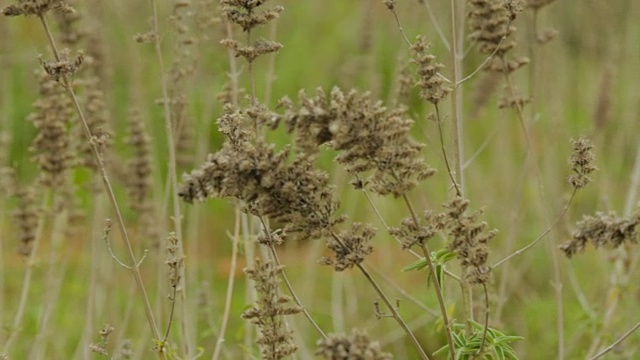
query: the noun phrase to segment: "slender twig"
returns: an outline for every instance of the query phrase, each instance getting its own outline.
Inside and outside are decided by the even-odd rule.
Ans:
[[[434,105],[436,112],[436,122],[438,127],[438,131],[440,143],[441,150],[447,171],[447,172],[454,187],[456,192],[456,196],[461,197],[462,195],[461,190],[457,183],[451,168],[445,148],[444,143],[444,139],[442,127],[442,123],[439,109],[437,102]]]
[[[232,297],[234,288],[235,274],[237,265],[238,251],[238,246],[240,237],[241,213],[240,206],[235,206],[235,221],[234,232],[231,237],[232,245],[232,252],[227,285],[227,289],[225,297],[225,304],[218,336],[211,360],[217,360],[219,357],[222,350],[222,344],[224,343],[224,339],[230,315],[232,303]]]
[[[166,77],[158,24],[157,0],[151,0],[152,12],[152,16],[151,20],[153,36],[153,41],[156,57],[158,63],[161,86],[167,144],[169,157],[168,166],[170,190],[173,208],[173,214],[172,218],[179,252],[178,257],[184,257],[182,226],[182,215],[178,193],[177,174],[177,160],[174,128],[171,117],[171,100],[168,94],[168,86]],[[186,272],[183,265],[179,268],[181,284],[180,288],[181,332],[184,344],[184,356],[188,359],[194,346],[188,330],[190,322],[187,304],[187,295],[186,291],[187,285]],[[173,301],[172,308],[175,306],[175,298]]]
[[[607,353],[614,349],[617,345],[621,343],[625,340],[634,332],[639,328],[640,328],[640,322],[639,322],[635,325],[618,339],[609,346],[594,356],[589,359],[590,360],[594,360],[599,358],[603,356]]]
[[[62,77],[61,81],[69,96],[81,121],[84,132],[101,175],[102,181],[117,218],[119,229],[126,247],[130,261],[134,266],[131,267],[131,271],[134,277],[137,287],[141,294],[146,316],[155,339],[160,339],[160,334],[155,320],[144,284],[137,264],[132,245],[125,227],[123,218],[110,181],[101,155],[97,145],[94,140],[94,136],[89,126],[86,118],[70,81],[66,77]],[[56,60],[60,62],[60,55],[44,15],[38,15],[49,41],[50,46]],[[160,358],[165,358],[165,354],[159,354]]]
[[[440,39],[447,50],[447,51],[451,51],[451,46],[444,33],[439,23],[438,19],[433,10],[430,4],[429,0],[420,1],[425,7],[427,11],[429,17]],[[455,44],[455,40],[454,41]]]
[[[489,302],[489,297],[487,287],[485,283],[482,284],[484,293],[485,307],[484,327],[481,345],[476,355],[482,355],[486,342],[489,324],[489,317],[490,313]]]
[[[373,278],[366,268],[361,264],[356,264],[356,265],[376,291],[391,313],[393,318],[395,319],[404,330],[415,346],[419,353],[422,359],[428,360],[429,358],[413,333],[406,323],[402,318],[395,307],[386,295],[382,289]],[[342,247],[346,249],[347,248],[344,242],[337,233],[332,230],[331,233],[332,238]]]
[[[542,233],[538,237],[522,248],[516,251],[492,265],[491,268],[494,269],[498,267],[504,263],[521,254],[537,244],[541,240],[548,235],[559,222],[567,211],[571,204],[576,194],[577,190],[575,188],[567,202],[567,203],[558,216],[554,222]]]
[[[40,242],[44,231],[45,219],[43,215],[39,215],[34,240],[32,243],[31,251],[27,259],[26,267],[22,283],[22,287],[17,309],[14,316],[10,335],[2,348],[4,353],[9,354],[12,347],[19,334],[25,311],[31,286],[31,282],[34,268],[36,263],[36,258]],[[42,204],[40,209],[45,209],[51,197],[51,192],[49,189],[42,200]]]
[[[442,288],[443,284],[441,284],[437,275],[435,267],[431,258],[431,252],[427,244],[427,240],[420,243],[424,257],[427,262],[430,274],[433,280],[435,290],[438,300],[442,317],[445,327],[445,331],[450,351],[451,359],[456,359],[455,353],[456,351],[454,344],[452,324],[449,319]],[[412,205],[407,195],[403,193],[403,199],[410,213],[416,227],[420,226],[418,218]],[[464,283],[464,280],[460,283]]]

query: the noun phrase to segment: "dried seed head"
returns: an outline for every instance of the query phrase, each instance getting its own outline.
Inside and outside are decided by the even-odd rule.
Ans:
[[[37,72],[40,89],[40,98],[33,104],[36,110],[28,116],[28,120],[32,122],[38,130],[38,134],[31,145],[30,150],[34,155],[34,159],[41,171],[39,181],[44,185],[50,187],[61,187],[66,181],[67,170],[74,166],[75,158],[71,144],[70,127],[74,112],[70,99],[66,95],[63,88],[54,80],[41,71]]]
[[[261,12],[256,10],[256,8],[264,4],[267,0],[221,0],[222,10],[228,20],[242,27],[244,31],[248,31],[259,25],[261,25],[279,17],[280,13],[285,9],[281,6],[276,6]]]
[[[439,69],[443,68],[443,65],[435,62],[435,56],[428,53],[430,45],[426,43],[424,36],[418,36],[417,41],[412,45],[411,49],[413,52],[413,61],[417,66],[417,71],[419,80],[415,85],[421,89],[420,95],[423,99],[436,105],[440,101],[445,98],[448,93],[451,92],[451,88],[444,85],[444,77],[439,73]]]
[[[33,244],[36,238],[36,230],[39,218],[38,213],[39,211],[36,206],[35,201],[35,191],[30,187],[21,186],[16,189],[14,196],[17,200],[17,207],[12,213],[13,220],[15,225],[18,229],[18,236],[20,241],[19,252],[23,256],[28,257],[31,255]]]
[[[594,216],[588,215],[576,224],[576,229],[572,235],[572,239],[559,247],[565,254],[569,258],[578,253],[583,252],[587,243],[592,243],[596,248],[603,247],[616,248],[625,243],[637,243],[638,239],[638,233],[637,229],[640,222],[640,216],[636,215],[629,218],[621,218],[614,212],[605,213],[601,212],[597,212]]]
[[[569,182],[573,185],[575,189],[579,189],[585,187],[592,179],[588,176],[597,169],[593,164],[595,157],[592,150],[593,146],[589,140],[585,138],[581,138],[577,140],[571,140],[573,151],[569,159],[573,173],[569,178]]]
[[[31,15],[42,16],[50,10],[59,9],[66,12],[75,12],[75,10],[61,0],[18,0],[17,4],[8,6],[1,11],[6,16],[18,16],[22,15],[27,16]]]
[[[181,279],[181,274],[184,264],[184,258],[181,254],[177,236],[174,232],[170,232],[168,238],[167,253],[167,257],[165,263],[168,267],[168,279],[170,284],[172,288],[176,289],[180,283]],[[170,299],[173,300],[172,295],[170,295]]]
[[[316,355],[328,360],[350,360],[354,359],[379,360],[390,360],[394,358],[390,353],[386,353],[382,351],[379,343],[370,339],[366,332],[362,330],[354,329],[350,335],[342,334],[329,334],[328,338],[320,339],[317,343]]]
[[[335,258],[324,257],[320,260],[320,264],[333,266],[335,271],[343,271],[351,268],[361,263],[367,256],[373,252],[373,248],[370,244],[372,238],[375,236],[376,230],[373,226],[369,224],[353,223],[350,230],[343,232],[336,236],[327,239],[327,247],[335,253]]]
[[[433,175],[435,171],[426,164],[420,153],[423,145],[410,138],[409,132],[414,122],[405,116],[406,109],[401,107],[393,110],[387,110],[380,101],[372,101],[369,93],[361,94],[354,90],[345,95],[340,89],[334,88],[329,96],[319,88],[315,97],[311,98],[302,92],[299,96],[299,109],[294,109],[290,102],[281,118],[284,122],[288,132],[296,132],[296,145],[302,152],[315,153],[319,150],[319,146],[324,144],[340,152],[335,161],[345,166],[346,170],[355,175],[370,171],[370,175],[364,181],[372,191],[384,195],[390,194],[400,196],[413,188],[419,182]]]
[[[63,80],[63,85],[65,80],[71,80],[84,61],[84,54],[80,50],[74,58],[70,58],[68,48],[60,52],[60,60],[54,60],[46,61],[41,58],[40,62],[47,74],[57,81]]]
[[[244,57],[249,62],[253,62],[258,57],[265,54],[276,52],[284,46],[279,43],[262,39],[257,40],[251,45],[247,45],[232,39],[223,39],[220,43],[234,51],[236,57]]]
[[[244,269],[245,273],[249,279],[253,280],[255,289],[258,295],[257,302],[242,314],[242,318],[250,321],[259,328],[260,334],[257,342],[263,359],[281,359],[295,352],[298,348],[293,341],[292,332],[287,329],[287,325],[283,316],[297,314],[303,310],[297,305],[290,305],[290,298],[279,293],[279,275],[284,267],[275,265],[271,262],[263,263],[257,258],[254,269]]]
[[[473,284],[484,284],[488,282],[490,275],[490,267],[486,265],[489,253],[487,244],[497,233],[496,229],[488,230],[488,224],[479,220],[483,212],[479,211],[469,214],[466,213],[470,201],[457,197],[443,206],[448,209],[446,213],[447,219],[447,223],[446,230],[450,237],[449,249],[454,252],[466,271],[464,275],[465,279]]]
[[[152,189],[151,188],[152,163],[150,151],[150,137],[145,127],[144,122],[139,112],[135,110],[131,110],[129,116],[129,132],[128,136],[125,140],[127,144],[131,146],[133,150],[133,154],[127,165],[128,174],[127,179],[127,184],[129,199],[132,209],[142,214],[149,213],[151,209],[150,198]]]
[[[470,37],[472,41],[478,43],[480,52],[488,55],[495,53],[498,57],[503,57],[505,53],[515,46],[515,42],[507,39],[516,30],[511,24],[516,13],[518,7],[510,1],[504,0],[469,0],[467,17],[470,28]]]
[[[386,7],[390,10],[393,11],[395,9],[396,1],[397,0],[384,0],[383,2]]]

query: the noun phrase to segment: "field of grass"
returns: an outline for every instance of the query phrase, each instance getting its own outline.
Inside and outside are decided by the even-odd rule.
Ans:
[[[288,1],[230,0],[116,1],[0,0],[0,108],[0,359],[449,359],[635,359],[640,351],[638,265],[640,165],[640,2],[632,0],[601,1],[505,0],[324,0]]]

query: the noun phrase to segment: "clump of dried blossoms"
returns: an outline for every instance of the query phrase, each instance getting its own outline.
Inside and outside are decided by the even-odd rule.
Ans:
[[[62,0],[17,0],[17,4],[8,6],[1,11],[6,16],[18,16],[22,15],[27,16],[33,15],[38,16],[42,16],[50,10],[61,9],[67,11],[75,11]]]
[[[19,253],[24,256],[27,257],[31,255],[33,249],[33,245],[37,235],[36,235],[39,218],[39,211],[35,202],[35,195],[34,191],[31,187],[19,186],[13,195],[17,200],[17,207],[12,213],[13,221],[18,230],[18,235],[20,242],[19,249]]]
[[[266,23],[279,17],[279,14],[285,9],[281,6],[276,6],[263,11],[258,11],[257,8],[269,0],[221,0],[223,14],[228,20],[242,27],[243,31],[250,32],[255,27]],[[233,39],[225,39],[220,42],[235,52],[236,56],[244,57],[249,62],[251,62],[261,55],[278,51],[283,45],[276,42],[262,39],[257,40],[251,44],[245,44]]]
[[[244,202],[245,209],[248,213],[258,216],[265,216],[286,225],[283,230],[287,233],[295,233],[304,238],[321,238],[327,236],[327,231],[342,220],[333,216],[338,204],[333,199],[333,190],[329,183],[327,174],[314,168],[312,156],[301,154],[290,160],[291,154],[288,148],[277,152],[273,146],[259,140],[252,142],[252,135],[242,129],[241,124],[248,123],[248,116],[245,112],[228,107],[229,112],[219,120],[220,129],[229,139],[218,152],[209,155],[208,159],[200,168],[185,176],[179,194],[187,203],[196,200],[202,201],[209,197],[234,197]]]
[[[419,80],[415,85],[421,89],[420,96],[425,100],[433,104],[438,104],[438,102],[445,98],[447,94],[451,92],[451,88],[444,85],[444,77],[439,73],[439,69],[445,67],[441,64],[435,62],[435,57],[428,52],[430,45],[426,43],[424,36],[418,36],[417,41],[412,45],[411,49],[413,53],[413,58],[412,62],[416,64]]]
[[[569,182],[573,185],[575,189],[579,189],[585,187],[592,179],[588,176],[597,169],[593,164],[595,157],[592,150],[593,146],[589,140],[585,138],[581,138],[577,140],[571,139],[573,151],[569,159],[571,165],[571,169],[574,173],[569,178]]]
[[[637,243],[638,239],[638,226],[640,223],[640,215],[637,214],[629,218],[621,218],[614,212],[605,213],[601,212],[597,212],[594,216],[589,215],[584,216],[582,220],[577,223],[577,229],[573,232],[571,240],[560,246],[560,248],[565,254],[569,258],[578,253],[583,252],[587,243],[592,243],[596,248],[601,247],[605,247],[616,248],[625,243]]]
[[[28,118],[38,130],[38,134],[34,140],[30,149],[34,155],[34,159],[41,171],[39,180],[43,185],[54,188],[63,185],[66,181],[67,170],[73,167],[75,158],[72,151],[71,138],[69,131],[73,114],[73,108],[70,100],[56,81],[40,70],[37,74],[40,88],[40,97],[34,104],[36,111],[30,114]]]
[[[356,359],[369,360],[390,360],[394,358],[391,354],[382,351],[379,342],[371,340],[365,331],[354,329],[350,335],[342,334],[331,334],[325,339],[319,340],[317,344],[318,347],[315,353],[316,355],[328,360],[352,360]]]
[[[443,206],[448,209],[446,213],[447,219],[446,231],[450,238],[449,249],[454,252],[465,270],[464,276],[465,280],[472,284],[484,284],[488,282],[490,277],[490,267],[486,265],[489,253],[487,244],[498,232],[494,229],[488,230],[488,224],[479,220],[483,212],[477,211],[471,214],[466,213],[470,201],[457,197]]]
[[[400,196],[415,187],[417,183],[433,175],[436,171],[427,165],[420,153],[424,145],[412,140],[408,133],[413,124],[412,120],[406,117],[406,109],[400,108],[389,110],[379,101],[373,101],[368,93],[361,94],[354,90],[345,95],[340,89],[334,88],[329,96],[319,88],[315,97],[310,98],[302,91],[299,96],[299,109],[295,108],[291,100],[284,98],[279,104],[286,109],[281,118],[288,132],[295,133],[297,147],[302,151],[315,154],[323,144],[340,152],[336,159],[349,172],[355,175],[367,172],[372,173],[361,183],[378,194]]]
[[[369,224],[354,223],[349,231],[345,231],[337,236],[327,240],[327,247],[335,253],[335,258],[324,257],[320,260],[320,264],[333,266],[335,271],[343,271],[351,268],[361,263],[367,256],[373,252],[373,248],[370,244],[371,239],[375,236],[376,229]]]
[[[431,211],[426,211],[422,219],[418,219],[419,223],[417,225],[415,220],[411,217],[403,219],[399,228],[390,228],[389,231],[390,235],[400,240],[402,244],[402,249],[408,249],[415,245],[421,245],[435,236],[437,232],[443,230],[447,224],[447,219],[446,214],[442,213],[434,215]]]
[[[247,319],[254,323],[260,329],[260,336],[257,342],[260,347],[262,358],[267,359],[281,359],[295,352],[297,348],[293,341],[291,333],[287,328],[283,315],[292,315],[301,312],[301,307],[288,305],[291,299],[279,294],[279,280],[278,276],[282,270],[283,266],[277,266],[270,262],[262,263],[257,259],[254,269],[244,269],[246,275],[255,282],[255,288],[258,294],[258,299],[256,304],[242,314],[242,318]]]

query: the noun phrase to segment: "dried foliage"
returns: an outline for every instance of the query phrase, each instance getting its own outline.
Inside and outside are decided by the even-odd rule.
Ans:
[[[319,340],[317,344],[318,347],[315,354],[323,359],[332,360],[390,360],[394,357],[389,353],[383,352],[378,342],[371,340],[365,331],[354,329],[350,335],[342,334],[329,334],[328,338]]]
[[[560,248],[569,259],[575,254],[583,252],[587,243],[590,243],[597,248],[601,247],[616,248],[625,243],[637,243],[638,239],[638,235],[637,228],[640,223],[640,215],[635,215],[629,218],[621,218],[614,212],[605,213],[603,212],[598,212],[594,215],[588,215],[576,224],[577,229],[573,232],[571,240],[560,246]]]
[[[263,359],[281,359],[294,353],[297,349],[283,316],[297,314],[302,310],[296,305],[289,305],[290,298],[279,294],[279,281],[278,276],[281,272],[283,267],[277,266],[270,262],[263,263],[259,260],[256,260],[255,268],[244,270],[249,279],[255,281],[255,288],[258,294],[258,299],[256,304],[242,314],[242,318],[249,320],[259,328],[260,336],[257,341]]]

